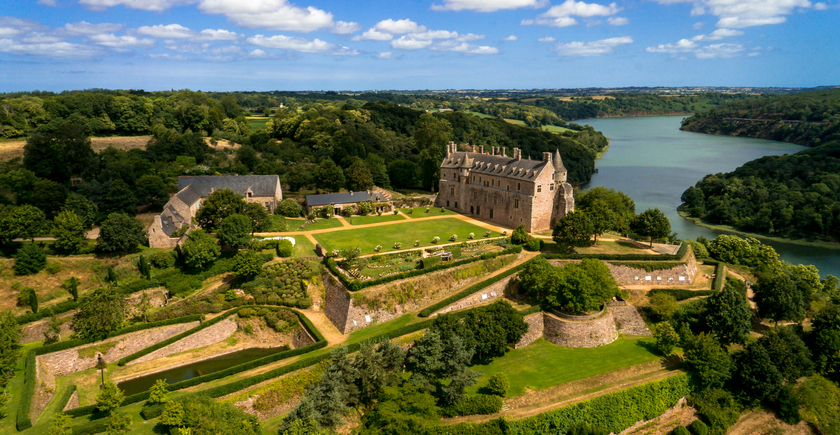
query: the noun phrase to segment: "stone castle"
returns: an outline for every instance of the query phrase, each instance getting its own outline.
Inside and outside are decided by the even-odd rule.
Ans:
[[[484,153],[484,146],[468,146],[472,151],[460,152],[454,142],[447,144],[446,155],[440,167],[440,189],[435,205],[453,210],[463,214],[472,214],[510,228],[524,225],[527,232],[538,232],[552,229],[558,220],[574,209],[573,188],[567,181],[567,171],[563,164],[559,151],[543,153],[542,161],[522,159],[521,149],[513,147],[513,157],[507,157],[505,147],[490,147],[489,153]]]

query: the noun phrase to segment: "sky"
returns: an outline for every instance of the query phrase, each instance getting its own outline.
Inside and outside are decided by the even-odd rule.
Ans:
[[[629,0],[606,3],[569,0],[132,0],[3,0],[0,4],[0,92],[43,90],[54,91],[97,88],[117,89],[230,91],[267,90],[334,90],[511,89],[652,86],[718,86],[807,87],[840,84],[840,0]]]

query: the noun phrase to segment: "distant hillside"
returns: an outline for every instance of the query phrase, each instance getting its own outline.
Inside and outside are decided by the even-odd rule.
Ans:
[[[840,88],[815,91],[728,103],[694,115],[684,120],[681,130],[714,134],[760,138],[794,143],[809,146],[814,146],[831,141],[840,139]]]
[[[681,210],[710,223],[729,225],[743,231],[770,234],[783,237],[816,239],[836,242],[840,241],[840,141],[835,141],[790,155],[778,156],[768,156],[748,162],[730,173],[708,175],[683,193]]]

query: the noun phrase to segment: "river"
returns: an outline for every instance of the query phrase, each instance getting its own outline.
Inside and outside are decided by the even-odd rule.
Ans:
[[[635,201],[637,213],[657,206],[671,220],[672,232],[678,233],[679,237],[695,239],[700,235],[712,239],[723,232],[699,226],[679,215],[675,207],[681,204],[680,197],[685,190],[710,173],[729,172],[746,162],[767,155],[792,154],[806,147],[787,143],[757,139],[711,135],[679,131],[682,116],[658,116],[652,117],[603,118],[574,121],[579,124],[588,124],[610,138],[610,148],[595,164],[599,172],[583,188],[602,186],[623,191]],[[822,275],[831,274],[840,277],[840,250],[799,245],[760,239],[775,248],[782,259],[795,264],[814,264]]]

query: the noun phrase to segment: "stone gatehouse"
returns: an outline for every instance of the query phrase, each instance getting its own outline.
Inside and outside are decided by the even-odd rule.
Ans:
[[[544,231],[553,228],[557,221],[574,209],[573,188],[567,181],[567,171],[563,164],[559,151],[543,153],[542,161],[523,159],[521,149],[513,147],[513,157],[507,157],[505,147],[490,147],[489,153],[484,153],[484,147],[467,146],[471,151],[459,152],[455,143],[449,142],[446,155],[440,167],[441,172],[439,193],[435,205],[466,214],[474,215],[511,228],[523,225],[528,232]]]

